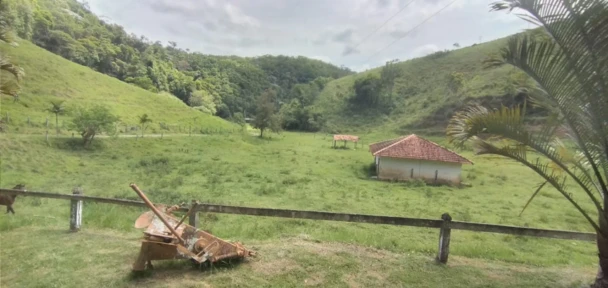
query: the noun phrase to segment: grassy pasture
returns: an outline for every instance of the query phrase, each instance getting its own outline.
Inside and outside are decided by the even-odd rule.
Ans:
[[[134,181],[156,202],[175,203],[197,199],[205,202],[262,207],[330,211],[430,218],[438,219],[442,213],[449,212],[455,220],[569,230],[590,231],[587,222],[555,191],[546,189],[520,217],[519,212],[540,179],[520,165],[500,158],[476,157],[466,150],[461,153],[475,162],[473,166],[464,166],[463,179],[472,186],[465,188],[427,186],[414,183],[388,183],[369,179],[369,166],[374,162],[367,149],[331,149],[331,137],[318,134],[284,133],[266,141],[244,134],[201,136],[197,137],[177,136],[163,138],[110,138],[95,140],[92,149],[81,149],[79,139],[53,138],[48,144],[39,136],[4,135],[0,141],[2,188],[25,183],[30,190],[69,193],[73,187],[81,185],[87,195],[137,199],[127,185]],[[429,264],[437,249],[438,230],[434,229],[214,214],[200,215],[201,226],[226,239],[238,239],[246,244],[259,245],[264,253],[275,254],[274,244],[290,249],[290,240],[304,238],[321,246],[355,245],[394,254],[403,262],[413,261],[431,269],[416,275],[386,276],[380,283],[396,285],[436,273],[444,273],[445,269]],[[594,273],[595,244],[577,241],[533,238],[459,231],[452,231],[451,256],[478,268],[462,263],[463,274],[450,270],[465,288],[474,285],[464,280],[471,273],[477,275],[483,265],[505,265],[509,267],[534,267],[528,276],[515,273],[523,279],[533,274],[546,275],[565,269]],[[43,230],[50,242],[40,247],[44,251],[52,251],[53,243],[69,250],[72,237],[62,234],[68,227],[69,202],[64,201],[18,197],[15,205],[16,215],[1,215],[0,222],[3,267],[16,267],[31,272],[38,266],[29,259],[16,260],[14,252],[21,245],[37,246],[35,237],[25,241],[22,235]],[[84,237],[86,245],[105,245],[106,234],[113,234],[108,254],[100,259],[121,258],[100,264],[120,276],[127,270],[115,268],[112,261],[131,262],[137,251],[137,239],[140,234],[131,227],[141,209],[91,203],[84,206]],[[295,285],[315,271],[322,274],[326,270],[311,263],[313,256],[294,251],[291,260],[306,268],[280,274],[275,282],[255,273],[239,280],[252,286],[256,283]],[[213,285],[230,285],[225,278],[241,274],[241,269],[256,269],[244,267],[214,276]],[[343,267],[345,275],[354,273],[367,260],[351,253],[337,258],[356,257],[361,264]],[[38,276],[19,280],[25,286],[37,286]],[[85,256],[67,251],[57,261]],[[324,273],[322,284],[333,285],[333,276]],[[2,284],[8,285],[12,274],[3,271]],[[575,197],[583,197],[579,191],[572,191]],[[123,284],[132,282],[116,276]],[[378,139],[364,139],[365,145]],[[51,269],[67,269],[60,265]],[[393,267],[394,273],[402,268]]]
[[[183,133],[188,131],[190,124],[195,131],[202,129],[207,131],[234,130],[236,126],[227,121],[197,111],[189,107],[177,98],[167,93],[153,93],[92,70],[87,67],[71,62],[41,48],[28,41],[20,41],[18,47],[11,47],[7,45],[0,45],[0,50],[10,56],[26,73],[19,97],[19,101],[15,102],[12,97],[3,95],[0,99],[1,116],[4,121],[8,113],[10,121],[7,125],[9,132],[23,134],[43,134],[46,129],[46,118],[49,117],[49,134],[55,134],[55,115],[45,111],[51,106],[49,101],[64,101],[68,114],[59,118],[59,127],[64,134],[70,134],[67,130],[72,113],[76,108],[100,104],[108,106],[114,114],[121,117],[117,127],[124,132],[124,125],[136,127],[138,123],[138,117],[146,112],[153,122],[147,130],[148,133]],[[162,121],[168,129],[161,129],[159,125]],[[29,116],[31,123],[26,122]]]

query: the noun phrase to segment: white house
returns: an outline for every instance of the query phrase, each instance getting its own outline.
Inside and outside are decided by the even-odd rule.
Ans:
[[[428,182],[460,184],[461,180],[461,168],[462,164],[473,164],[471,161],[433,142],[413,134],[408,136],[376,143],[370,145],[370,151],[375,158],[376,170],[379,179],[396,180],[422,179]]]

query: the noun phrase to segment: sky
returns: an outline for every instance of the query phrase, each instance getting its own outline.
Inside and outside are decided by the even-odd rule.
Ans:
[[[515,15],[504,12],[489,12],[489,4],[494,1],[469,0],[151,0],[87,0],[92,11],[106,21],[123,26],[127,32],[146,36],[149,40],[162,42],[175,41],[179,47],[207,54],[248,56],[277,55],[304,56],[321,60],[339,66],[343,65],[355,71],[361,71],[382,65],[387,61],[396,59],[405,60],[426,55],[439,50],[453,49],[456,42],[462,47],[503,37],[532,27]]]

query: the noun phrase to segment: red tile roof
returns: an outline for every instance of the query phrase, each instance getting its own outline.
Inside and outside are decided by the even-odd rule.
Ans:
[[[370,144],[370,150],[374,156],[397,158],[415,159],[424,160],[470,164],[474,164],[469,160],[433,142],[413,134],[408,136],[381,142]]]
[[[350,135],[341,135],[335,134],[337,135],[333,135],[333,140],[338,141],[350,141],[357,142],[359,141],[359,137],[358,136]]]

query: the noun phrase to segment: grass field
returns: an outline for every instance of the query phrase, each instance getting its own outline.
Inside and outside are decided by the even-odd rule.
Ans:
[[[186,132],[190,125],[196,130],[234,130],[235,126],[220,118],[204,114],[189,107],[174,96],[165,93],[157,94],[123,82],[109,76],[94,71],[89,68],[72,62],[45,50],[27,41],[20,41],[18,48],[0,44],[0,49],[5,52],[19,65],[24,69],[26,74],[18,102],[13,101],[12,97],[3,95],[0,100],[2,119],[6,120],[7,113],[11,121],[7,124],[9,132],[22,134],[31,133],[42,134],[46,129],[46,118],[49,118],[50,134],[55,132],[55,115],[45,111],[51,106],[50,101],[63,100],[68,112],[74,111],[76,107],[100,104],[108,106],[114,114],[120,117],[119,130],[125,130],[123,126],[137,126],[139,116],[145,113],[154,121],[147,131],[153,133],[161,131],[159,123],[165,123],[171,130],[164,130],[165,133],[176,133],[181,125],[182,133]],[[67,125],[71,118],[70,114],[59,117],[59,126],[65,134]],[[29,126],[27,120],[29,116],[30,120]]]
[[[199,271],[185,261],[156,262],[154,271],[140,276],[129,273],[131,262],[137,255],[140,233],[131,232],[121,233],[106,229],[102,230],[88,228],[78,233],[66,233],[65,227],[39,227],[27,229],[20,228],[0,236],[3,243],[16,239],[27,239],[16,245],[7,244],[0,254],[3,268],[0,272],[2,287],[302,287],[306,286],[319,287],[579,287],[593,277],[593,269],[576,267],[542,267],[452,256],[447,266],[437,265],[430,256],[413,253],[398,253],[357,245],[323,242],[303,236],[282,238],[278,241],[274,240],[250,241],[246,243],[260,254],[243,262],[217,266],[212,270]],[[31,241],[32,233],[45,241]]]
[[[307,280],[322,286],[418,286],[427,284],[439,287],[571,287],[592,279],[596,260],[594,243],[457,231],[453,231],[449,267],[435,266],[432,261],[437,249],[438,230],[421,228],[210,214],[201,217],[201,226],[224,238],[238,240],[260,251],[261,256],[234,269],[221,270],[213,275],[194,273],[180,262],[165,264],[163,271],[146,278],[134,280],[128,277],[129,265],[136,255],[140,232],[131,227],[141,210],[102,204],[85,204],[83,233],[67,234],[69,203],[64,201],[18,198],[14,207],[18,214],[0,216],[2,287],[28,287],[45,286],[50,276],[58,286],[93,286],[110,281],[122,286],[145,284],[164,285],[154,281],[166,279],[193,286],[204,283],[210,286],[301,286]],[[467,188],[443,187],[373,181],[369,177],[369,168],[374,160],[366,149],[330,149],[331,138],[320,134],[283,133],[264,140],[247,134],[213,135],[200,137],[134,138],[111,138],[96,140],[90,149],[82,149],[76,140],[53,137],[48,145],[40,136],[3,135],[0,141],[2,188],[24,182],[29,190],[69,193],[74,186],[81,186],[87,195],[137,199],[127,184],[136,182],[153,201],[172,204],[197,199],[206,202],[261,207],[301,209],[431,218],[438,219],[442,213],[449,212],[455,220],[582,231],[590,231],[589,224],[555,191],[546,188],[522,215],[518,214],[540,179],[520,165],[500,158],[476,157],[466,150],[461,153],[476,163],[463,168],[463,179],[472,186]],[[380,139],[363,137],[364,144]],[[77,263],[91,263],[89,269]],[[71,267],[83,273],[72,272]]]

